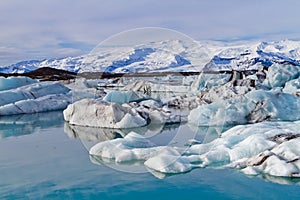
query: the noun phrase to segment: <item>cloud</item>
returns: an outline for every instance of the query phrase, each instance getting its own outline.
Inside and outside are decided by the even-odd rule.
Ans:
[[[99,0],[74,1],[70,0],[28,0],[24,1],[14,0],[7,1],[0,0],[0,45],[15,49],[19,53],[11,57],[1,56],[0,65],[15,62],[22,59],[31,59],[44,57],[49,58],[68,53],[62,53],[63,49],[72,54],[86,53],[99,43],[110,36],[119,32],[134,28],[151,26],[169,28],[182,32],[198,40],[212,39],[217,40],[260,39],[273,39],[300,38],[300,14],[297,10],[300,6],[300,1],[292,0],[255,0],[251,1],[229,0],[188,0],[184,1],[168,0],[161,1],[155,0],[113,0],[109,1]]]

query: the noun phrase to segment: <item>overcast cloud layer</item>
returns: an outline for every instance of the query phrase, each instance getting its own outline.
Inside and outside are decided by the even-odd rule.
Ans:
[[[267,40],[300,39],[300,0],[253,0],[249,1],[235,0],[137,0],[87,0],[83,1],[65,0],[0,0],[0,66],[13,63],[22,60],[50,58],[78,55],[88,52],[100,42],[112,35],[130,29],[142,27],[160,27],[173,29],[186,34],[197,40]]]

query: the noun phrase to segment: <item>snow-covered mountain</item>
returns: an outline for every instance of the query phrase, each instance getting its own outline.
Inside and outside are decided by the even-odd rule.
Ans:
[[[78,70],[79,69],[75,67],[80,65],[84,57],[85,56],[80,56],[76,57],[71,57],[56,59],[33,60],[18,62],[18,63],[3,67],[0,67],[0,73],[23,73],[28,72],[44,67],[48,67],[65,70],[73,72],[77,72]]]
[[[231,46],[223,46],[223,48],[220,52],[213,56],[211,60],[205,67],[205,69],[210,70],[216,71],[223,70],[247,70],[258,69],[262,67],[268,67],[275,63],[287,64],[296,65],[300,65],[300,41],[296,41],[284,40],[285,41],[267,42],[254,43],[246,44],[242,44]]]
[[[188,43],[178,40],[170,40],[168,41],[155,42],[137,46],[101,46],[94,49],[90,54],[81,56],[56,59],[51,59],[24,61],[8,66],[0,67],[0,73],[22,73],[31,71],[43,67],[50,67],[75,72],[91,72],[95,71],[100,72],[123,73],[130,72],[158,72],[167,71],[178,72],[187,71],[185,72],[207,70],[211,71],[230,70],[243,70],[258,69],[262,67],[267,67],[275,63],[279,63],[296,65],[300,65],[300,41],[295,41],[287,40],[271,42],[237,42],[233,43],[209,41],[205,41]]]

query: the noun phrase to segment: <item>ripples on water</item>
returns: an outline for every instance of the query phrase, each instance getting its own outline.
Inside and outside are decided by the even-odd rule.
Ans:
[[[234,170],[228,169],[196,169],[189,173],[171,176],[167,176],[163,179],[157,179],[150,173],[128,173],[116,170],[103,164],[98,160],[89,157],[87,149],[98,142],[125,136],[130,130],[105,129],[71,126],[63,122],[62,112],[56,112],[0,117],[0,199],[91,199],[95,198],[100,199],[158,199],[166,198],[179,199],[187,198],[196,199],[202,198],[221,199],[284,199],[295,199],[300,196],[299,179],[274,178],[269,176],[253,177],[248,177]],[[179,145],[186,145],[180,141],[180,136],[175,141],[173,135],[177,134],[196,139],[202,142],[208,142],[219,136],[223,130],[217,127],[208,129],[207,127],[197,128],[184,124],[168,126],[146,127],[132,130],[144,136],[159,145],[170,144],[170,141]],[[132,169],[140,167],[142,165],[126,165]]]

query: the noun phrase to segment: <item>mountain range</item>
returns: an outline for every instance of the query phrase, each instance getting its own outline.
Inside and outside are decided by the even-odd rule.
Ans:
[[[96,72],[119,73],[158,72],[184,72],[211,71],[248,70],[256,70],[261,68],[270,66],[275,63],[294,65],[300,65],[300,41],[294,41],[288,40],[265,42],[227,42],[205,41],[196,42],[187,44],[185,41],[175,40],[154,42],[137,46],[101,46],[97,47],[87,55],[55,59],[33,60],[19,62],[8,66],[4,66],[0,67],[0,73],[26,73],[44,67],[49,67],[74,72]]]

